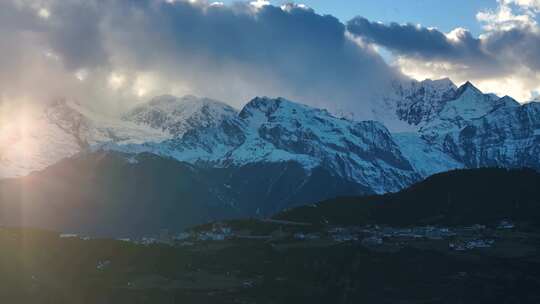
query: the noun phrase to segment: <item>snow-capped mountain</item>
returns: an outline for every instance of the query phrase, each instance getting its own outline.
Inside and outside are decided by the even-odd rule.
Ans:
[[[251,101],[237,114],[231,111],[228,116],[222,116],[218,124],[202,124],[185,132],[182,136],[157,144],[134,145],[112,144],[105,148],[128,153],[133,151],[148,152],[192,163],[221,167],[239,167],[251,164],[295,162],[300,164],[308,171],[318,167],[323,167],[338,176],[359,183],[377,192],[396,191],[419,179],[419,176],[403,156],[388,130],[382,124],[373,121],[357,122],[337,118],[326,111],[309,107],[280,98],[256,98]]]
[[[505,96],[500,98],[492,94],[484,94],[468,81],[456,90],[452,98],[439,99],[437,103],[441,105],[433,115],[428,110],[420,113],[428,113],[415,121],[421,121],[416,132],[408,133],[395,133],[394,137],[399,144],[402,152],[420,174],[426,176],[439,172],[457,168],[496,167],[529,167],[540,169],[540,164],[538,154],[540,147],[540,139],[538,129],[540,117],[539,112],[540,104],[536,102],[521,105],[511,97]]]
[[[40,111],[32,111],[21,114],[14,114],[11,121],[3,121],[0,127],[0,178],[23,176],[33,171],[40,170],[67,157],[69,157],[79,152],[81,148],[78,142],[73,136],[51,121]]]
[[[322,166],[340,176],[367,186],[376,192],[395,191],[414,181],[418,177],[408,162],[402,155],[388,130],[382,124],[373,121],[357,122],[337,118],[324,110],[316,109],[282,99],[256,98],[246,105],[239,116],[245,127],[246,141],[226,156],[233,163],[247,163],[263,161],[272,162],[286,160],[302,163],[307,167]]]
[[[501,107],[508,107],[519,106],[519,103],[509,97],[505,98],[500,98],[490,94],[484,94],[470,83],[467,82],[457,90],[454,98],[444,103],[444,105],[433,119],[428,120],[421,126],[420,131],[424,136],[437,137],[448,132],[461,130],[470,122],[485,116]]]
[[[107,143],[130,144],[139,144],[151,142],[160,142],[171,137],[166,133],[161,130],[130,122],[128,122],[98,114],[89,110],[74,102],[59,101],[51,105],[45,109],[45,114],[47,121],[54,124],[76,139],[81,149],[98,147]]]
[[[372,108],[373,114],[376,120],[382,122],[392,132],[413,132],[417,131],[423,126],[431,121],[436,119],[447,102],[455,98],[458,88],[449,78],[437,80],[425,80],[420,82],[415,80],[405,81],[394,81],[390,90],[379,97]]]
[[[283,209],[339,196],[361,195],[396,191],[436,173],[459,168],[498,167],[530,167],[540,171],[540,103],[533,102],[521,105],[511,98],[485,94],[468,82],[459,88],[447,79],[434,81],[395,83],[394,89],[377,102],[373,112],[380,121],[357,121],[337,117],[328,112],[280,98],[256,97],[238,111],[218,101],[190,96],[179,98],[168,96],[158,97],[118,118],[99,115],[73,102],[58,102],[0,125],[0,178],[21,176],[37,170],[42,170],[23,178],[0,180],[0,209],[13,211],[16,216],[21,204],[33,210],[20,219],[8,212],[1,221],[15,225],[21,220],[39,227],[109,234],[132,231],[154,231],[160,227],[178,229],[215,219],[271,215]],[[21,186],[31,190],[21,199]],[[109,219],[106,226],[95,225],[104,218]],[[61,217],[54,210],[65,210]],[[85,219],[73,223],[72,218]]]
[[[442,148],[440,149],[469,168],[482,167],[528,167],[540,169],[540,103],[531,103],[520,106],[507,97],[497,101],[504,105],[496,108],[488,114],[467,122],[460,130],[453,130],[436,139],[434,143]]]
[[[23,117],[5,122],[0,128],[0,178],[23,176],[31,172],[41,170],[63,159],[84,151],[98,149],[101,145],[113,143],[122,144],[139,144],[151,142],[159,142],[171,137],[167,134],[159,130],[97,114],[74,102],[62,101],[57,101],[43,108],[38,107],[24,113]]]
[[[124,120],[133,122],[142,125],[146,125],[152,128],[161,130],[168,133],[175,138],[180,138],[187,132],[194,129],[205,128],[219,125],[223,121],[237,115],[237,111],[233,108],[224,103],[206,98],[200,98],[190,95],[180,98],[168,95],[164,95],[155,98],[146,104],[140,105],[123,116]]]
[[[129,154],[150,153],[203,167],[222,168],[236,168],[255,164],[298,163],[308,174],[316,168],[323,168],[337,177],[359,184],[377,193],[396,191],[432,174],[458,168],[489,166],[505,166],[510,167],[529,166],[540,169],[538,157],[540,131],[538,103],[521,105],[508,96],[500,98],[492,94],[484,94],[470,83],[457,87],[448,79],[436,80],[395,82],[391,91],[377,101],[373,112],[380,122],[372,121],[359,122],[337,117],[328,112],[280,98],[258,97],[249,102],[239,111],[223,103],[206,98],[161,96],[135,108],[118,119],[98,115],[75,103],[59,102],[47,107],[36,119],[33,127],[20,139],[9,141],[6,136],[1,143],[0,168],[3,177],[19,176],[45,167],[82,151],[114,151]]]

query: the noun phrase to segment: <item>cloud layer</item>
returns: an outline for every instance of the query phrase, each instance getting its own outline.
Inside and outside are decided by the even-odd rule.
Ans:
[[[384,24],[370,21],[362,17],[357,17],[347,23],[348,30],[365,41],[389,49],[397,58],[398,63],[407,74],[436,77],[447,76],[459,81],[473,80],[489,91],[494,91],[501,94],[511,94],[523,100],[533,97],[535,91],[540,89],[540,32],[535,17],[539,7],[538,2],[527,0],[502,0],[497,11],[480,12],[476,18],[484,24],[485,32],[479,37],[475,37],[467,30],[459,28],[449,33],[444,33],[436,29],[410,24]]]
[[[363,101],[387,81],[400,76],[393,68],[389,67],[372,47],[359,44],[348,36],[344,25],[333,17],[320,15],[303,6],[291,5],[281,7],[269,6],[263,0],[253,4],[241,3],[230,5],[200,1],[130,0],[45,0],[41,1],[5,0],[0,3],[0,26],[2,33],[0,63],[0,91],[4,100],[25,97],[29,99],[44,99],[65,95],[93,105],[119,109],[134,102],[140,102],[157,94],[193,94],[219,98],[239,107],[256,95],[282,96],[336,111],[343,110],[361,112]]]
[[[471,80],[487,91],[511,95],[524,101],[531,98],[540,87],[540,30],[536,21],[540,6],[536,0],[499,0],[498,10],[479,12],[476,19],[484,25],[485,32],[478,38],[460,27],[447,34],[436,29],[409,24],[380,24],[359,16],[345,25],[332,16],[323,16],[302,5],[288,4],[278,8],[262,0],[228,5],[198,0],[2,0],[0,6],[0,102],[45,102],[57,98],[72,98],[92,106],[114,112],[161,94],[192,94],[220,99],[238,107],[257,95],[282,96],[336,112],[352,112],[360,119],[371,119],[366,110],[371,107],[372,96],[384,90],[389,82],[406,74],[419,79],[449,77],[458,82]],[[394,54],[395,65],[388,65],[377,52],[377,47],[388,49]]]

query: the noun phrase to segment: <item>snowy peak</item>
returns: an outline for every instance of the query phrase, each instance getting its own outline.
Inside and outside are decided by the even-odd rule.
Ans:
[[[89,147],[88,137],[88,133],[91,132],[94,115],[88,115],[89,112],[75,102],[71,101],[67,101],[62,99],[54,102],[45,108],[45,115],[47,120],[62,130],[67,134],[71,135],[76,141],[81,149],[85,149]]]
[[[325,110],[318,109],[282,98],[257,97],[250,101],[243,109],[239,115],[240,118],[246,121],[250,121],[255,120],[260,123],[264,122],[273,123],[291,123],[292,120],[298,124],[302,125],[302,121],[305,123],[311,123],[320,122],[324,120],[340,120]],[[319,117],[319,119],[314,118]]]
[[[160,131],[96,113],[75,102],[63,100],[59,100],[44,106],[34,106],[32,110],[24,114],[21,119],[14,119],[0,128],[0,178],[20,176],[25,175],[33,171],[44,169],[60,160],[84,151],[91,151],[99,149],[104,145],[137,145],[145,143],[161,142],[167,139],[167,135]]]
[[[455,99],[459,98],[463,95],[465,94],[469,95],[469,99],[472,96],[483,96],[484,94],[470,82],[468,81],[465,83],[457,89]]]
[[[271,117],[275,118],[297,116],[297,114],[302,113],[311,112],[311,113],[324,111],[319,109],[313,108],[302,104],[296,103],[281,97],[276,98],[262,97],[256,97],[246,104],[239,115],[240,118],[248,120],[252,117],[257,117],[262,116],[271,121]]]
[[[393,132],[419,132],[423,133],[429,130],[433,133],[439,133],[447,129],[461,128],[466,121],[479,118],[501,107],[514,106],[519,106],[518,102],[507,96],[500,98],[493,94],[485,94],[470,82],[466,82],[458,88],[449,78],[434,80],[429,79],[419,82],[414,80],[405,82],[395,81],[391,90],[374,109],[376,119],[382,122]]]
[[[31,110],[19,113],[15,110],[10,121],[4,121],[0,129],[0,178],[23,176],[33,171],[40,170],[62,159],[73,155],[81,151],[86,145],[85,141],[77,139],[73,134],[78,132],[82,127],[84,119],[81,114],[68,107],[65,102],[57,102],[46,108],[34,106]]]
[[[338,118],[329,113],[328,111],[293,102],[283,98],[278,98],[258,97],[249,102],[244,108],[239,116],[245,126],[264,138],[278,142],[288,139],[295,141],[321,140],[319,141],[332,140],[350,134],[348,130],[354,127],[358,123],[342,118]],[[275,138],[279,133],[281,138]],[[290,136],[285,135],[287,132]]]
[[[501,98],[500,98],[496,101],[497,107],[519,107],[520,105],[520,103],[518,102],[510,96],[507,95]]]
[[[458,89],[456,85],[448,78],[441,78],[443,79],[431,80],[433,79],[428,79],[421,81],[419,87],[423,87],[424,89],[428,89],[428,88],[434,91],[438,91],[444,93],[457,90]]]
[[[462,118],[467,120],[481,117],[491,111],[495,108],[495,104],[491,97],[483,94],[471,85],[469,86],[463,85],[458,92],[455,99],[447,103],[440,114],[440,118],[451,119],[455,119]]]
[[[229,120],[237,115],[237,111],[233,108],[224,103],[206,98],[200,98],[191,95],[185,96],[180,98],[168,95],[164,95],[153,99],[146,104],[137,107],[122,117],[124,120],[133,122],[140,125],[144,125],[167,132],[176,138],[180,138],[188,131],[198,128],[204,128],[218,125],[225,120]]]
[[[239,116],[242,118],[247,118],[256,115],[256,113],[261,113],[267,116],[271,115],[280,105],[284,100],[281,98],[274,99],[267,97],[256,97],[248,102],[241,111]]]
[[[455,122],[456,126],[461,127],[462,123],[458,122],[469,121],[479,118],[493,111],[502,106],[512,106],[519,105],[516,101],[508,97],[499,98],[491,94],[485,94],[468,81],[457,90],[455,98],[447,102],[432,125],[438,125],[438,120],[451,121]]]
[[[61,100],[52,104],[45,109],[45,115],[47,120],[75,138],[81,149],[95,148],[104,144],[115,143],[130,143],[159,142],[164,140],[168,137],[162,131],[138,125],[134,123],[107,116],[93,111],[75,102]]]
[[[374,105],[373,112],[375,119],[382,122],[393,132],[416,131],[425,124],[435,119],[446,103],[455,97],[457,88],[448,78],[437,80],[425,80],[420,82],[415,80],[405,81],[393,81],[391,89]]]
[[[507,96],[500,98],[493,94],[485,94],[470,82],[466,82],[458,88],[448,79],[403,82],[394,81],[393,88],[378,107],[379,115],[375,115],[377,119],[382,122],[393,132],[418,132],[431,138],[440,136],[446,133],[459,130],[472,120],[480,118],[502,107],[512,107],[519,106],[518,102]]]
[[[239,116],[245,129],[246,139],[243,143],[228,154],[228,162],[239,164],[258,162],[282,162],[293,161],[301,163],[307,168],[322,166],[329,169],[337,175],[358,182],[371,188],[376,192],[382,192],[386,189],[397,189],[415,179],[416,175],[409,164],[401,154],[389,131],[380,123],[372,121],[357,122],[333,116],[328,111],[314,108],[281,98],[258,97],[254,99],[245,106]]]

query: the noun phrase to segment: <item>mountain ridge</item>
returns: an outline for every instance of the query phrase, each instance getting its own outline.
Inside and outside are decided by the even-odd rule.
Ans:
[[[234,170],[248,166],[261,167],[294,163],[305,172],[301,174],[304,179],[321,168],[340,181],[347,181],[373,193],[395,192],[436,173],[462,168],[501,167],[511,168],[528,167],[540,170],[540,104],[533,102],[522,106],[508,96],[500,98],[491,94],[484,94],[470,83],[457,87],[448,79],[395,83],[394,90],[378,102],[382,110],[388,110],[385,117],[408,127],[401,129],[389,129],[384,121],[357,121],[336,116],[323,109],[318,109],[282,98],[256,97],[239,110],[218,101],[190,96],[179,98],[167,95],[156,97],[146,104],[140,105],[118,119],[101,116],[71,102],[58,102],[47,108],[44,114],[37,119],[39,128],[29,131],[21,145],[0,143],[0,178],[19,176],[44,169],[62,159],[81,153],[119,152],[129,160],[142,153],[148,153],[190,164],[199,168],[229,169]],[[18,151],[27,147],[33,148],[25,152],[32,157],[23,159],[15,157]]]
[[[0,141],[0,178],[22,176],[34,171],[38,172],[25,177],[0,182],[3,197],[0,206],[5,213],[4,221],[24,219],[36,226],[107,234],[156,231],[161,228],[179,229],[216,219],[246,217],[265,217],[288,208],[341,196],[395,193],[437,173],[460,169],[490,167],[519,168],[526,166],[540,171],[540,103],[518,104],[512,98],[483,94],[469,82],[458,88],[447,80],[405,83],[380,103],[394,102],[386,118],[406,124],[406,128],[391,131],[382,121],[357,121],[336,116],[323,109],[318,109],[282,98],[256,97],[239,111],[220,102],[189,96],[182,98],[162,96],[135,108],[120,119],[102,116],[71,102],[58,102],[47,108],[35,122],[37,128],[25,130],[24,136],[13,143]],[[95,227],[97,217],[113,220],[108,227]],[[35,213],[21,218],[21,211],[35,209]],[[65,221],[50,210],[64,210]],[[21,196],[22,191],[36,188],[34,192]],[[163,228],[156,218],[166,218]],[[36,203],[32,206],[23,197]]]

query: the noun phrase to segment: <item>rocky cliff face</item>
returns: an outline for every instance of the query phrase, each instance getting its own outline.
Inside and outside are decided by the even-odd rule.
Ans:
[[[410,116],[401,117],[400,113],[416,113],[414,121],[411,125],[417,129],[407,132],[397,132],[393,134],[405,156],[422,176],[427,176],[435,173],[457,168],[496,167],[529,167],[540,169],[537,153],[540,146],[538,126],[539,114],[538,110],[540,104],[536,102],[521,105],[513,99],[507,96],[500,98],[491,94],[484,94],[469,82],[457,89],[445,90],[444,99],[428,99],[437,106],[436,110],[431,104],[424,110],[412,111],[425,100],[396,109],[395,115],[399,119],[408,120]]]
[[[540,169],[540,103],[530,103],[522,106],[514,105],[501,107],[486,115],[468,122],[463,128],[446,134],[437,141],[443,151],[461,162],[467,167],[471,168],[480,167],[528,167]]]
[[[420,82],[413,80],[405,82],[399,81],[393,81],[391,89],[379,98],[372,109],[375,119],[381,122],[393,132],[408,132],[416,131],[426,124],[437,118],[447,102],[455,98],[458,88],[448,79],[441,79],[439,80],[425,80]]]

